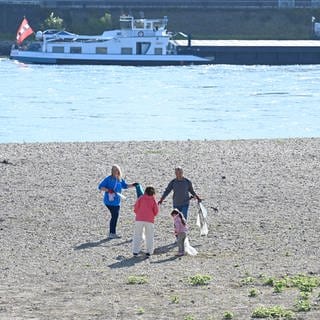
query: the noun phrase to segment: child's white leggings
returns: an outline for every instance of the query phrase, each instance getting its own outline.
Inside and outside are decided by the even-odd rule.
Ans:
[[[133,253],[139,253],[141,249],[141,245],[143,240],[143,230],[145,233],[145,240],[147,253],[153,254],[154,248],[154,224],[150,222],[140,221],[135,221],[134,231],[133,244]]]

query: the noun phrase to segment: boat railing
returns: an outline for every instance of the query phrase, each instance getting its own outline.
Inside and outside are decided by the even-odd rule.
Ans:
[[[12,50],[24,51],[37,52],[38,52],[42,51],[42,47],[40,42],[27,42],[20,45],[15,44],[12,46]]]

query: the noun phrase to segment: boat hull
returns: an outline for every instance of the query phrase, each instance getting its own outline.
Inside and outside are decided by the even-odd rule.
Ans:
[[[10,56],[11,59],[24,63],[31,64],[46,64],[69,65],[111,65],[134,66],[158,66],[181,65],[194,65],[209,64],[212,62],[208,59],[190,55],[117,55],[112,55],[72,54],[73,55],[64,54],[35,53],[26,51],[12,50]]]

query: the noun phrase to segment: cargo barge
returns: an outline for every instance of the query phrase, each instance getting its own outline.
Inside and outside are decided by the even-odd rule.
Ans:
[[[306,64],[320,64],[320,40],[190,40],[175,40],[178,54],[190,54],[195,55],[209,59],[212,64],[256,65],[283,65]]]
[[[25,63],[52,64],[94,64],[144,66],[185,65],[216,64],[251,65],[269,65],[320,64],[320,40],[195,40],[181,32],[174,34],[167,31],[168,19],[136,19],[128,15],[121,15],[120,20],[120,29],[106,31],[102,34],[93,36],[79,35],[62,30],[53,30],[37,31],[36,40],[28,43],[22,42],[34,33],[25,17],[18,31],[16,45],[12,46],[10,58]],[[178,33],[183,36],[185,40],[177,40]]]

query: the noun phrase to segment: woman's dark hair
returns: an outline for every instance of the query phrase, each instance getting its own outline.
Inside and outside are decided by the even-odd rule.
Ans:
[[[186,220],[181,212],[177,209],[173,209],[172,213],[171,211],[171,216],[178,215],[180,216],[181,221],[183,225],[186,225]]]
[[[155,191],[154,187],[150,186],[148,186],[147,188],[146,186],[145,193],[146,194],[148,195],[151,196],[155,195]]]

